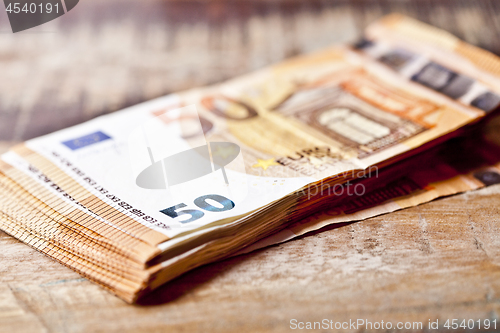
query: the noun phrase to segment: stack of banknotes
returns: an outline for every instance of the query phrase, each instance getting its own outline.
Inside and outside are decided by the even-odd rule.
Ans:
[[[172,279],[198,266],[251,250],[284,241],[330,224],[355,221],[427,202],[436,198],[500,183],[500,157],[494,136],[499,126],[493,117],[500,104],[500,59],[445,32],[400,15],[390,15],[369,26],[360,42],[353,45],[343,45],[295,58],[224,83],[166,96],[63,130],[25,142],[0,157],[0,229],[73,269],[128,302],[133,302]]]

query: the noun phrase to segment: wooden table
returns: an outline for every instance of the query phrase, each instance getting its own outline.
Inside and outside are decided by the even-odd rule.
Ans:
[[[307,321],[332,320],[336,322],[363,319],[373,322],[422,322],[426,329],[429,321],[440,320],[441,326],[448,319],[497,319],[500,329],[500,186],[493,186],[482,190],[447,198],[417,207],[337,228],[330,228],[294,241],[197,269],[172,282],[138,305],[130,306],[63,266],[0,231],[0,332],[68,332],[113,331],[223,332],[290,331],[290,320]],[[500,54],[500,3],[493,1],[367,1],[261,1],[163,2],[155,0],[129,1],[82,0],[70,13],[42,27],[15,34],[10,33],[3,15],[0,20],[0,152],[16,142],[51,132],[136,103],[175,91],[216,82],[250,71],[299,53],[311,51],[339,42],[355,39],[369,22],[386,13],[401,12],[443,28],[470,42]]]

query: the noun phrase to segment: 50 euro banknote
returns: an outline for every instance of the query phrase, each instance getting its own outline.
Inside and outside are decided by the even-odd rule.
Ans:
[[[476,190],[488,186],[500,184],[500,120],[498,116],[484,128],[474,133],[442,146],[440,152],[434,156],[430,163],[419,158],[410,162],[424,165],[418,165],[395,177],[391,177],[389,181],[380,181],[376,188],[365,193],[361,196],[352,195],[339,201],[330,204],[322,211],[292,224],[272,235],[260,240],[237,253],[239,255],[277,244],[285,242],[332,225],[341,227],[351,223],[426,203],[433,200],[464,192]],[[459,156],[455,153],[460,150]],[[321,187],[316,190],[321,192]]]
[[[23,143],[2,156],[3,186],[11,192],[0,203],[5,220],[3,228],[18,221],[17,228],[57,246],[60,257],[76,256],[68,265],[74,268],[77,262],[87,268],[80,270],[129,302],[193,267],[222,258],[311,214],[331,201],[340,200],[333,190],[338,186],[351,187],[349,182],[363,180],[375,170],[387,168],[428,150],[452,137],[457,136],[481,120],[495,113],[500,101],[500,60],[491,54],[467,44],[444,32],[399,15],[391,15],[369,26],[364,39],[355,45],[339,46],[296,58],[214,86],[173,94]],[[311,195],[311,189],[321,185],[333,191]],[[363,183],[377,189],[377,177]],[[93,246],[100,248],[99,256],[92,254]],[[32,212],[25,212],[26,205],[34,207]]]

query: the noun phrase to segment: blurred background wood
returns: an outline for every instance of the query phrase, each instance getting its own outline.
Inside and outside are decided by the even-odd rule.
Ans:
[[[58,19],[36,28],[12,35],[4,10],[0,15],[0,141],[18,141],[42,135],[142,101],[177,91],[218,82],[265,66],[300,53],[309,52],[340,42],[352,41],[360,36],[365,26],[380,16],[392,12],[400,12],[447,30],[471,43],[500,54],[500,1],[466,1],[454,0],[412,1],[396,0],[374,1],[263,1],[182,1],[82,0],[75,9]]]
[[[221,332],[289,331],[289,320],[310,321],[328,319],[339,321],[362,318],[374,321],[419,321],[427,323],[429,319],[498,319],[500,299],[500,237],[499,186],[473,192],[339,228],[333,228],[281,245],[200,268],[176,280],[136,306],[129,306],[71,271],[12,238],[0,232],[0,331],[53,332],[122,331],[215,331]],[[76,8],[61,18],[38,28],[15,34],[11,34],[4,11],[0,15],[0,152],[17,142],[51,132],[167,93],[218,82],[251,71],[292,56],[358,38],[367,24],[387,13],[400,12],[447,30],[471,43],[500,55],[500,3],[496,1],[411,1],[397,0],[371,1],[236,1],[82,0]]]

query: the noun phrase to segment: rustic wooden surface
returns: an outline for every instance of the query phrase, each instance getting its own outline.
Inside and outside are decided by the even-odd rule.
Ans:
[[[428,320],[500,318],[500,185],[337,228],[330,228],[294,241],[197,269],[172,282],[138,305],[130,306],[75,273],[0,231],[0,332],[67,332],[114,331],[223,332],[290,331],[290,319],[305,321],[364,319],[388,322],[419,321],[427,324]],[[52,23],[15,35],[9,32],[4,11],[0,16],[0,152],[17,142],[69,126],[141,101],[191,87],[217,82],[299,53],[311,51],[336,43],[355,39],[369,22],[386,13],[394,11],[404,13],[445,29],[474,44],[500,54],[500,3],[493,1],[266,1],[115,1],[82,0],[73,11]]]
[[[4,332],[22,331],[29,332],[87,332],[91,331],[114,332],[138,331],[199,332],[289,332],[291,319],[302,321],[320,321],[326,318],[341,322],[361,318],[372,321],[411,322],[453,318],[462,319],[497,318],[500,311],[500,214],[499,207],[500,185],[475,192],[457,196],[339,228],[325,231],[277,246],[197,269],[163,287],[141,305],[130,306],[68,269],[10,237],[0,233],[0,329]]]

